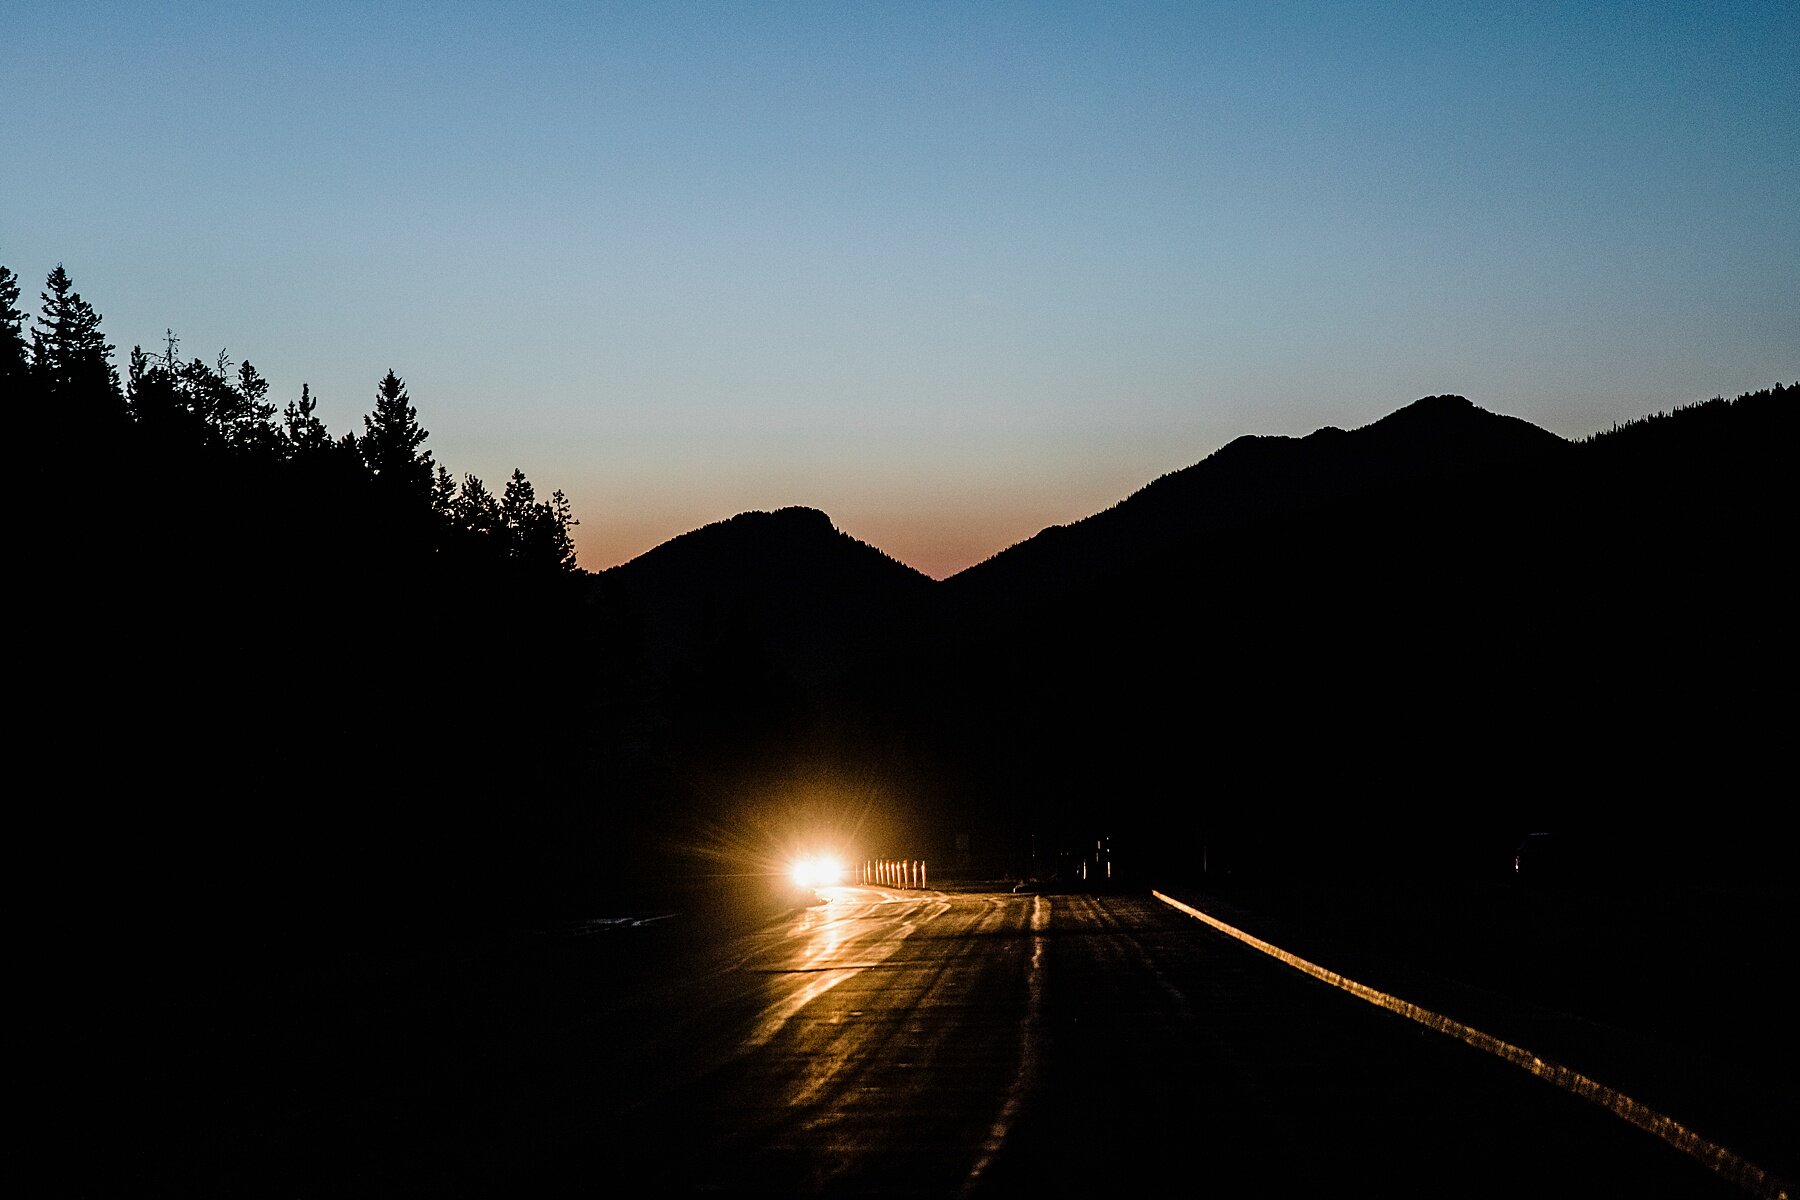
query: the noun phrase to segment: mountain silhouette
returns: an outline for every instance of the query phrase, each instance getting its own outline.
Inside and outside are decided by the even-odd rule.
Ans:
[[[1102,833],[1150,864],[1177,866],[1201,844],[1243,864],[1433,859],[1454,870],[1441,848],[1544,823],[1644,827],[1639,798],[1653,788],[1742,795],[1780,736],[1751,698],[1758,654],[1792,654],[1778,548],[1793,541],[1778,456],[1792,444],[1792,389],[1779,388],[1619,428],[1579,443],[1452,395],[1427,396],[1357,430],[1323,429],[1302,438],[1246,436],[1081,521],[1051,528],[939,583],[844,535],[813,509],[745,514],[678,538],[594,581],[640,613],[660,681],[660,726],[691,761],[742,762],[746,746],[819,754],[821,725],[831,726],[830,751],[903,779],[919,827],[1016,864],[1024,845],[1072,845]],[[1746,816],[1725,803],[1712,814],[1723,825]]]
[[[804,506],[774,510],[746,512],[679,536],[593,578],[597,593],[642,624],[647,654],[656,673],[665,674],[695,667],[725,639],[753,639],[797,678],[812,684],[826,682],[860,653],[890,637],[894,627],[915,621],[931,597],[932,579],[835,528],[827,514]]]
[[[1196,537],[1234,533],[1344,503],[1401,503],[1441,489],[1467,494],[1477,489],[1503,490],[1536,484],[1567,461],[1570,443],[1521,419],[1490,414],[1457,395],[1426,397],[1352,433],[1329,426],[1303,438],[1244,435],[1201,462],[1158,479],[1107,510],[1067,526],[1053,526],[950,579],[954,592],[986,599],[1066,590],[1185,549]]]

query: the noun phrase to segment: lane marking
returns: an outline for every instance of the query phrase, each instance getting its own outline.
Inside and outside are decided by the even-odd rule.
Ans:
[[[1372,1004],[1493,1055],[1609,1111],[1629,1123],[1657,1137],[1762,1200],[1793,1200],[1793,1191],[1784,1181],[1725,1147],[1711,1141],[1676,1120],[1577,1071],[1467,1025],[1318,966],[1163,893],[1152,890],[1154,898],[1286,964]]]
[[[962,1195],[970,1195],[993,1162],[1010,1133],[1037,1072],[1037,1047],[1040,1037],[1044,987],[1043,983],[1050,909],[1050,903],[1043,895],[1033,896],[1029,920],[1032,937],[1032,949],[1027,968],[1027,1005],[1020,1022],[1020,1060],[1005,1100],[990,1129],[981,1156],[972,1167],[961,1188]]]

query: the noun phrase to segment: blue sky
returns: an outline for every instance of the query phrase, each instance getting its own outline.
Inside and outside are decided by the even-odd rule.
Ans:
[[[120,352],[179,334],[184,355],[252,360],[284,404],[309,383],[333,432],[357,430],[385,370],[405,377],[438,461],[497,486],[516,468],[573,501],[582,566],[608,568],[687,530],[749,509],[818,506],[843,530],[939,577],[1107,505],[1239,436],[1359,427],[1423,395],[1449,392],[1575,438],[1659,409],[1800,379],[1800,4],[917,3],[247,4],[6,1],[0,8],[0,54],[12,104],[0,134],[0,254],[30,298],[61,261]]]

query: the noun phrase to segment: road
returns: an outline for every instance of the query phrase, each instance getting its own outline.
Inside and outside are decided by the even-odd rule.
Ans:
[[[997,1196],[1066,1194],[1294,1197],[1343,1192],[1391,1197],[1738,1197],[1773,1194],[1777,1183],[1728,1178],[1605,1108],[1495,1056],[1312,976],[1150,895],[955,893],[846,887],[821,890],[825,902],[763,927],[716,938],[673,938],[654,928],[610,928],[521,950],[490,981],[488,1015],[437,1019],[438,1049],[422,1034],[406,1053],[371,1038],[361,1071],[235,1169],[258,1172],[256,1191],[271,1195]]]

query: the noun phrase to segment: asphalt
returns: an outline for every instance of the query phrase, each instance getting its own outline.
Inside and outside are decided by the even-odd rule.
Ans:
[[[448,1062],[479,1063],[578,1018],[586,997],[806,909],[820,898],[772,877],[719,876],[617,897],[577,912],[435,926],[419,922],[365,928],[336,945],[325,932],[306,945],[204,946],[158,961],[128,928],[98,936],[83,951],[118,966],[116,985],[72,1017],[64,1051],[63,1104],[115,1138],[109,1165],[140,1181],[157,1178],[158,1163],[191,1163],[197,1138],[209,1144],[222,1192],[247,1162],[292,1151],[296,1134],[341,1106],[371,1079],[430,1078]],[[1649,890],[1526,887],[1516,880],[1397,882],[1385,886],[1161,880],[1120,884],[1121,890],[1163,889],[1302,957],[1570,1063],[1730,1138],[1793,1174],[1800,1053],[1788,979],[1795,909],[1792,889],[1675,883]],[[932,886],[943,891],[1012,891],[1027,886],[1013,880],[942,878]],[[207,1181],[187,1176],[183,1192],[205,1195]],[[108,944],[136,955],[108,960]]]

